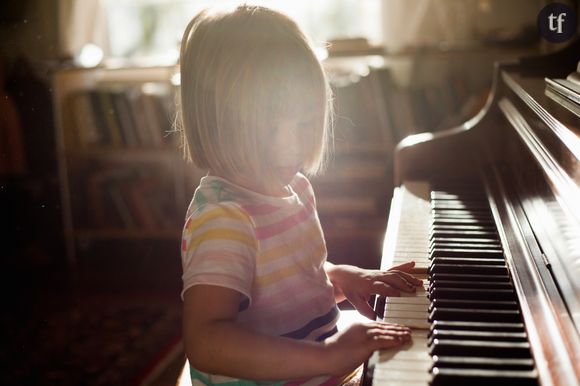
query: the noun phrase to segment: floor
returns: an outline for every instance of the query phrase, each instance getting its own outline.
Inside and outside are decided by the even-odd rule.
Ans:
[[[85,245],[75,269],[69,269],[63,264],[46,262],[46,257],[33,250],[21,251],[17,264],[11,264],[6,271],[2,283],[3,311],[0,315],[0,338],[5,349],[0,350],[0,362],[4,368],[0,373],[0,384],[37,385],[140,385],[165,347],[178,341],[181,333],[180,268],[178,249],[171,243],[158,243],[154,245],[148,243],[129,247],[122,245]],[[185,359],[181,352],[148,384],[154,386],[174,386]]]
[[[119,242],[81,245],[76,267],[71,268],[62,263],[65,259],[59,255],[56,263],[36,249],[25,250],[8,265],[0,289],[2,296],[3,311],[0,315],[0,339],[5,349],[0,350],[0,364],[6,367],[0,373],[0,385],[94,386],[107,385],[146,386],[176,386],[186,359],[181,348],[175,349],[172,358],[151,375],[159,353],[176,344],[181,334],[181,301],[179,296],[181,283],[181,268],[178,249],[174,242],[134,243]],[[348,323],[356,314],[346,314],[341,323]],[[188,376],[182,378],[180,385],[187,385]]]

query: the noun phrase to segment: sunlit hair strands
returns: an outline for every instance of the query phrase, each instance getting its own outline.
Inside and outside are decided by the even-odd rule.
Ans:
[[[326,76],[309,43],[297,25],[285,15],[263,7],[242,5],[229,12],[206,10],[195,16],[187,27],[182,40],[180,59],[181,83],[180,122],[187,154],[198,167],[226,175],[237,174],[254,174],[269,178],[273,172],[268,155],[270,140],[279,120],[285,118],[300,117],[304,124],[300,128],[299,138],[304,156],[304,171],[313,175],[323,167],[332,136],[332,97]]]

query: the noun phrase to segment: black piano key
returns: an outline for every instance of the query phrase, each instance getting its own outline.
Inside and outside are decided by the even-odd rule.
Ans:
[[[432,257],[442,256],[449,257],[473,257],[496,258],[503,258],[503,250],[499,249],[493,249],[489,248],[485,249],[481,248],[476,249],[458,248],[445,248],[440,246],[436,246],[429,251]]]
[[[436,247],[441,248],[448,248],[455,249],[459,248],[468,249],[482,249],[503,250],[503,249],[499,241],[492,242],[488,243],[478,243],[478,239],[474,240],[467,240],[463,242],[456,242],[444,240],[439,239],[430,241],[429,246],[431,249]]]
[[[432,220],[443,218],[460,218],[479,219],[489,221],[487,222],[494,220],[488,209],[483,208],[481,209],[470,209],[459,207],[454,207],[448,206],[444,208],[431,208],[431,214]]]
[[[499,245],[500,243],[499,239],[495,238],[488,238],[490,239],[480,238],[475,239],[469,238],[462,238],[454,237],[448,238],[438,237],[434,237],[430,239],[430,245],[442,245],[446,243],[458,243],[481,244],[486,246],[484,247],[489,247],[489,245]]]
[[[504,342],[523,342],[527,341],[527,334],[524,332],[505,332],[473,331],[467,331],[447,330],[435,329],[430,333],[428,346],[435,339],[467,340],[503,341]]]
[[[447,193],[438,193],[431,196],[431,202],[451,201],[452,202],[468,202],[487,203],[487,198],[481,194],[475,193],[466,193],[451,192]]]
[[[519,332],[524,331],[524,326],[522,322],[512,323],[479,322],[455,321],[448,321],[436,320],[431,323],[430,330],[439,329],[469,330],[478,331],[492,331]]]
[[[458,249],[462,249],[471,251],[484,250],[499,250],[503,252],[502,246],[498,243],[493,244],[475,243],[450,243],[434,242],[429,245],[429,251],[431,252],[436,249],[449,249],[453,250]]]
[[[537,385],[537,372],[533,370],[526,371],[508,370],[463,369],[458,369],[440,368],[436,367],[432,369],[433,377],[430,383],[431,386],[450,386],[459,385],[463,386],[467,385],[472,386],[487,386],[491,385],[498,386],[528,386]]]
[[[434,339],[430,351],[431,355],[471,356],[496,357],[519,358],[530,358],[530,346],[528,342],[514,342],[492,341],[464,340]]]
[[[493,217],[488,216],[483,213],[477,213],[466,211],[441,211],[437,212],[431,212],[431,218],[430,227],[437,226],[441,227],[446,226],[460,227],[461,226],[469,226],[496,227]],[[467,222],[472,222],[473,224],[465,223]],[[453,223],[457,222],[457,224]]]
[[[429,289],[438,287],[449,288],[471,288],[494,289],[513,289],[512,283],[506,282],[482,281],[471,281],[451,280],[447,280],[431,279],[429,285]]]
[[[429,298],[432,300],[440,298],[451,299],[476,300],[495,300],[508,301],[517,299],[514,289],[505,290],[503,289],[483,289],[461,288],[455,288],[435,287],[429,291]]]
[[[430,211],[434,220],[440,218],[452,218],[450,217],[463,218],[489,219],[493,219],[491,212],[479,212],[475,213],[468,210],[463,209],[451,210],[436,210],[432,208]]]
[[[431,190],[430,195],[431,199],[445,199],[449,198],[458,199],[463,199],[471,197],[471,198],[481,200],[487,200],[487,198],[482,192],[464,193],[444,191]]]
[[[430,237],[432,239],[439,237],[458,238],[469,238],[476,239],[480,238],[485,239],[492,239],[497,242],[499,240],[495,231],[486,231],[450,230],[433,230]]]
[[[433,208],[437,208],[438,206],[442,206],[451,205],[460,206],[466,209],[470,209],[483,208],[489,210],[489,204],[486,200],[482,200],[466,197],[462,197],[464,198],[454,199],[449,198],[443,199],[432,199],[431,202]]]
[[[446,264],[469,265],[484,265],[505,266],[505,259],[491,258],[469,257],[451,257],[443,256],[441,257],[434,257],[430,259],[432,264]]]
[[[431,208],[431,213],[433,218],[442,217],[448,217],[455,216],[460,217],[483,218],[489,219],[494,218],[489,211],[482,211],[476,212],[464,209],[450,209],[440,210]]]
[[[429,313],[429,321],[431,322],[435,320],[442,321],[481,321],[488,322],[511,323],[521,321],[521,315],[519,310],[491,309],[474,309],[446,308],[436,307]]]
[[[431,232],[438,231],[451,231],[455,230],[462,231],[486,231],[495,233],[496,231],[495,226],[483,225],[455,225],[451,224],[437,225],[433,224],[429,228]]]
[[[493,219],[491,217],[479,218],[462,218],[444,217],[442,218],[434,218],[432,224],[435,225],[480,225],[487,226],[494,225]]]
[[[429,273],[432,275],[438,273],[450,273],[465,274],[488,275],[507,275],[508,273],[507,267],[503,266],[496,265],[458,264],[432,264],[429,269]]]
[[[475,357],[438,356],[436,354],[433,358],[433,364],[432,368],[461,368],[484,369],[509,370],[533,370],[534,366],[534,361],[530,358],[497,358]]]
[[[486,199],[485,194],[484,196],[485,191],[479,179],[471,178],[467,180],[462,178],[461,180],[453,179],[447,179],[440,177],[435,177],[431,183],[431,191],[437,194],[452,194],[465,195],[465,194],[481,196]]]
[[[489,274],[485,275],[469,274],[455,274],[439,273],[435,273],[430,276],[430,281],[439,280],[466,281],[470,282],[473,281],[479,281],[503,283],[511,283],[509,276],[506,274],[497,275]]]
[[[518,303],[515,301],[491,301],[483,300],[461,299],[454,299],[438,298],[433,300],[432,299],[428,308],[428,312],[431,312],[435,307],[446,308],[464,308],[487,309],[499,309],[518,310]]]
[[[432,208],[434,211],[457,210],[466,210],[470,212],[489,212],[489,204],[486,202],[466,202],[440,201],[432,202]]]

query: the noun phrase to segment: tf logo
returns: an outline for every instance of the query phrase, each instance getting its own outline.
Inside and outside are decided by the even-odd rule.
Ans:
[[[543,8],[538,15],[537,20],[537,24],[540,35],[545,39],[553,43],[560,43],[566,41],[576,34],[578,26],[577,25],[577,19],[575,11],[570,7],[561,3],[550,3]]]

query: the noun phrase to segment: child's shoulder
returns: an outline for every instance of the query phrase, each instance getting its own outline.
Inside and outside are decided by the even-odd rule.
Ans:
[[[207,176],[202,178],[198,187],[195,192],[187,212],[187,219],[188,223],[194,220],[197,223],[202,223],[210,221],[218,221],[226,219],[237,220],[245,222],[250,222],[249,216],[243,208],[243,200],[228,185],[223,179],[210,177]]]
[[[227,181],[221,178],[209,176],[205,176],[200,181],[200,183],[193,196],[193,203],[198,207],[202,207],[211,204],[218,204],[235,203],[240,199]]]
[[[298,192],[301,191],[307,190],[311,190],[312,188],[310,181],[305,175],[299,172],[298,172],[292,180],[290,184],[294,191]]]
[[[200,205],[196,205],[192,202],[187,214],[184,229],[185,233],[190,233],[197,229],[197,230],[216,228],[247,230],[249,233],[253,227],[253,223],[250,217],[244,209],[238,204],[232,201],[225,201],[217,203],[207,202]]]
[[[299,196],[304,197],[314,197],[314,192],[312,186],[309,179],[305,175],[301,173],[297,173],[291,182],[290,186],[291,186],[293,191]]]

